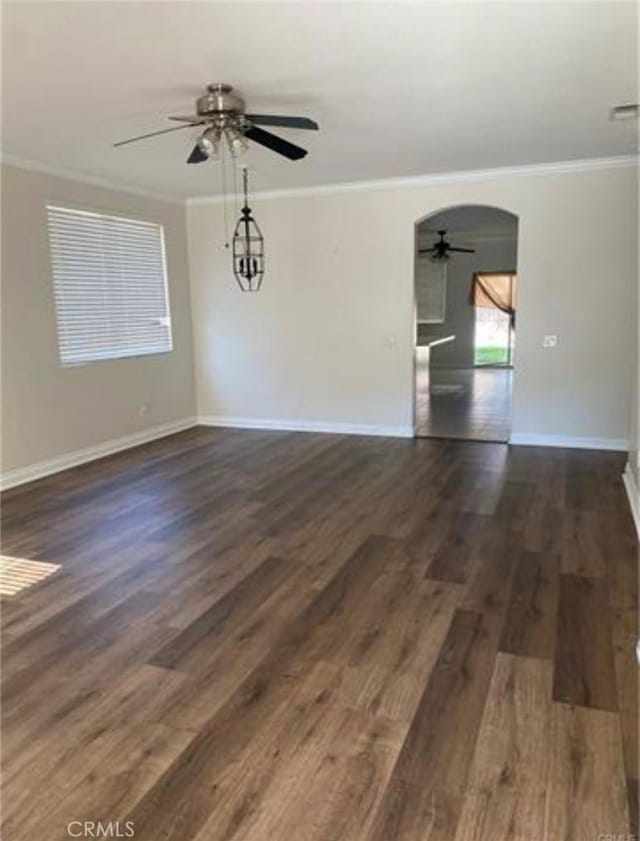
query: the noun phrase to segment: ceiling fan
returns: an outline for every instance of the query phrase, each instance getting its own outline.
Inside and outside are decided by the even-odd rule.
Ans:
[[[115,143],[116,147],[175,131],[200,126],[205,127],[186,161],[190,164],[201,163],[217,157],[223,138],[234,157],[246,151],[251,140],[291,160],[297,160],[306,156],[307,150],[258,126],[262,125],[311,130],[318,130],[318,123],[306,117],[256,114],[245,114],[245,101],[233,91],[232,86],[222,83],[214,83],[206,86],[206,93],[196,100],[196,113],[188,116],[172,116],[168,118],[185,124],[178,126],[134,137]]]
[[[439,230],[438,233],[440,239],[436,241],[432,247],[425,249],[420,249],[418,254],[431,254],[432,261],[445,261],[450,259],[450,252],[471,253],[475,253],[475,249],[456,247],[452,246],[445,238],[446,230]]]

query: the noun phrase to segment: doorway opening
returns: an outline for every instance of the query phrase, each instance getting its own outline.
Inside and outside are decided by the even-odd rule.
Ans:
[[[517,217],[508,211],[480,205],[464,205],[440,211],[425,218],[416,224],[415,285],[415,436],[506,442],[510,438],[512,389],[516,349],[517,273]]]

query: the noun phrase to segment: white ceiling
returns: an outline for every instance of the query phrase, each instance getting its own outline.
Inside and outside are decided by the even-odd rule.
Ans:
[[[612,104],[637,101],[637,5],[633,2],[320,2],[112,2],[20,2],[3,3],[3,154],[167,194],[191,196],[219,193],[219,168],[214,164],[184,165],[196,131],[189,129],[115,150],[111,144],[116,140],[170,126],[165,115],[188,112],[203,83],[228,80],[245,96],[250,111],[309,115],[320,122],[321,132],[281,132],[310,149],[305,160],[292,163],[254,145],[245,159],[254,170],[254,188],[270,190],[512,165],[627,154],[637,150],[637,122],[609,122],[608,109]]]

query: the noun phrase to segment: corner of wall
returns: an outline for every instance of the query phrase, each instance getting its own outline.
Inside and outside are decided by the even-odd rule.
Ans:
[[[184,199],[181,204],[186,250],[187,289],[188,303],[188,317],[190,329],[191,343],[191,370],[192,416],[197,417],[199,410],[196,365],[195,322],[193,304],[193,294],[191,248],[189,217],[189,199]]]
[[[630,462],[628,462],[623,475],[623,481],[627,494],[639,541],[640,541],[640,489],[637,482],[636,473],[632,468]]]

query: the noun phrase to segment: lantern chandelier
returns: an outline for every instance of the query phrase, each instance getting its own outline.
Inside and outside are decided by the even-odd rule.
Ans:
[[[247,167],[243,167],[243,181],[244,203],[240,217],[237,222],[232,239],[233,257],[233,269],[235,277],[241,290],[247,292],[257,292],[260,288],[264,272],[264,241],[260,229],[252,216],[251,209],[248,205],[248,174]]]

